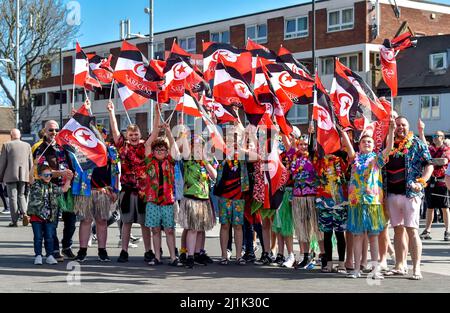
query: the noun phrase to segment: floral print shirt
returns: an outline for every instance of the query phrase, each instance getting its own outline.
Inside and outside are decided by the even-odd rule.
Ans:
[[[354,206],[362,204],[367,205],[378,205],[383,203],[383,190],[382,169],[386,162],[381,153],[377,154],[374,152],[365,154],[357,153],[351,168],[351,176],[348,193],[349,193],[349,201],[351,206]]]
[[[121,135],[118,142],[117,147],[121,164],[121,176],[120,180],[122,188],[131,189],[136,190],[142,193],[145,188],[146,165],[145,162],[145,145],[143,142],[138,144],[134,146],[126,141],[123,135]]]
[[[162,206],[173,204],[175,200],[174,193],[174,188],[175,182],[174,175],[175,161],[170,155],[160,163],[160,161],[151,154],[145,159],[147,173],[145,186],[145,191],[146,201]],[[163,175],[162,186],[160,183],[161,179],[160,175]],[[160,172],[160,168],[162,168],[162,173]]]
[[[285,165],[291,175],[293,183],[293,196],[298,197],[315,195],[317,193],[318,181],[316,171],[310,159],[306,156],[305,156],[294,148],[292,148],[286,152],[283,159],[285,160]]]

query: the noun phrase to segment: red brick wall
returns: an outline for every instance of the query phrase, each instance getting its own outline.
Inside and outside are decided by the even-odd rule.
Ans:
[[[380,36],[371,43],[377,43],[381,44],[385,38],[393,38],[401,26],[403,22],[407,21],[409,26],[413,31],[427,35],[436,35],[439,33],[449,34],[450,30],[450,15],[447,14],[435,13],[435,19],[430,18],[432,11],[424,11],[408,8],[400,7],[401,14],[399,19],[396,18],[391,6],[382,4],[384,5],[380,5],[381,13],[381,21]]]
[[[230,41],[231,45],[233,45],[239,48],[244,48],[246,40],[245,35],[245,24],[240,24],[238,25],[234,25],[230,26]]]

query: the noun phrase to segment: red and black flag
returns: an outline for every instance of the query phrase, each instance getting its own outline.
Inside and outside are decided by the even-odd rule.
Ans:
[[[118,91],[119,95],[126,110],[128,110],[139,107],[146,103],[148,100],[147,96],[149,95],[146,93],[142,93],[146,95],[144,96],[139,92],[141,91],[134,91],[130,89],[125,85],[120,83],[117,83]]]
[[[175,40],[174,40],[172,45],[170,54],[168,59],[172,58],[176,59],[178,58],[182,59],[185,62],[190,65],[191,63],[191,59],[192,55],[191,54],[187,52],[178,45]]]
[[[251,124],[257,126],[266,110],[266,107],[259,104],[250,85],[235,68],[226,66],[221,60],[221,56],[219,56],[219,62],[217,63],[214,80],[213,94],[215,100],[225,106],[236,105],[242,106],[247,118]]]
[[[254,69],[258,66],[256,62],[256,57],[260,57],[263,64],[274,63],[276,62],[277,56],[275,52],[253,41],[249,38],[247,39],[246,50],[247,50],[252,53],[253,58],[252,65]]]
[[[317,123],[317,130],[316,135],[318,146],[318,152],[320,156],[332,153],[339,150],[341,146],[340,137],[335,125],[332,103],[329,97],[324,90],[318,75],[316,75],[317,86],[320,86],[316,91],[314,98],[313,111],[313,118]]]
[[[148,62],[146,59],[137,47],[124,40],[119,57],[117,61],[114,73],[114,79],[124,85],[129,89],[138,93],[148,99],[155,96],[154,94],[159,91],[163,82],[161,81],[152,81],[147,79],[146,77],[148,69]]]
[[[106,166],[107,164],[107,152],[105,144],[96,137],[94,133],[90,128],[90,124],[92,119],[84,104],[75,114],[57,135],[55,138],[56,143],[76,156],[78,163],[83,171],[89,169]]]
[[[244,49],[239,49],[231,45],[223,43],[207,42],[203,42],[203,55],[204,59],[203,70],[205,80],[209,82],[214,79],[215,70],[219,55],[221,56],[224,64],[235,69],[240,72],[247,81],[251,82],[252,69],[251,65],[252,57],[251,53]]]
[[[313,81],[313,80],[310,73],[306,67],[293,57],[293,56],[290,51],[285,48],[282,46],[280,46],[276,62],[279,63],[284,64],[290,71],[306,78]]]
[[[101,84],[99,83],[90,67],[88,57],[85,53],[81,48],[78,42],[76,44],[76,55],[74,75],[74,81],[75,85],[83,87],[89,90],[93,90],[93,87],[101,88]]]
[[[415,40],[410,32],[406,32],[391,40],[387,39],[384,40],[383,45],[380,46],[380,57],[382,69],[382,73],[383,79],[386,84],[391,90],[393,97],[397,96],[398,85],[397,72],[396,56],[399,51],[412,47],[415,47],[417,43],[417,40]]]
[[[110,54],[108,58],[102,58],[96,54],[94,53],[90,53],[88,54],[89,64],[90,68],[97,79],[101,82],[107,84],[111,84],[113,79],[113,74],[114,70],[112,68],[110,64],[112,57]]]
[[[187,92],[186,92],[183,97],[180,98],[175,108],[178,111],[194,117],[201,117],[202,115],[200,111],[197,103],[191,95],[191,93]]]
[[[203,95],[201,99],[201,102],[205,108],[207,110],[216,117],[216,120],[217,124],[222,124],[237,121],[238,117],[232,106],[224,106],[210,98],[205,95]]]
[[[338,115],[339,122],[343,128],[351,128],[357,131],[355,138],[358,138],[358,134],[364,130],[372,122],[385,119],[389,114],[371,89],[361,77],[350,69],[346,67],[335,58],[335,75],[331,92],[331,97],[334,103],[335,110]]]

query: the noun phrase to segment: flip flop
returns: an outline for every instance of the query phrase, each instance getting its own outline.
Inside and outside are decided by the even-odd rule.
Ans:
[[[410,278],[410,280],[423,280],[423,276],[420,274],[413,274]]]
[[[406,270],[390,269],[392,270],[388,271],[383,275],[386,276],[406,276],[407,274],[407,270],[405,271]]]

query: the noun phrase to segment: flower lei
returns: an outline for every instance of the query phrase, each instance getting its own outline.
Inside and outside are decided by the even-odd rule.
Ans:
[[[201,160],[199,161],[195,161],[199,164],[200,168],[201,176],[204,180],[207,180],[208,176],[206,168],[206,164],[205,161]]]
[[[229,159],[226,160],[228,164],[228,166],[233,172],[237,171],[239,163],[238,159],[237,158],[237,153],[235,153],[233,160],[229,160]]]
[[[321,163],[318,170],[318,176],[324,178],[322,179],[327,179],[328,177],[329,182],[337,182],[335,183],[340,184],[344,183],[343,170],[339,158],[333,155],[329,156],[331,157],[326,157],[319,161],[316,155],[315,160],[315,162],[318,161]],[[334,167],[335,175],[333,172],[332,167]]]
[[[413,132],[409,132],[405,138],[401,141],[398,143],[398,147],[396,149],[395,147],[391,150],[390,155],[394,155],[396,158],[405,156],[409,151],[409,148],[412,146]]]
[[[357,170],[366,169],[374,158],[376,154],[373,152],[365,154],[358,153],[357,152],[356,157],[354,160],[354,165],[355,165]]]
[[[309,153],[307,152],[303,153],[299,151],[293,155],[292,160],[290,163],[290,170],[292,174],[292,177],[296,177],[296,176],[299,172],[303,171],[305,165],[309,159],[308,160]],[[288,157],[286,157],[287,164],[289,162]],[[296,162],[299,160],[300,158],[300,162]]]

